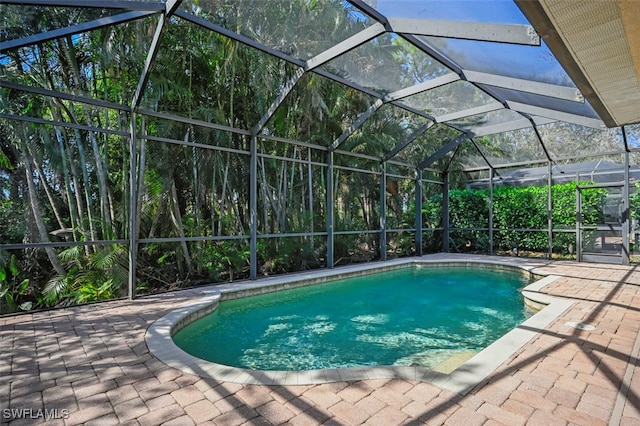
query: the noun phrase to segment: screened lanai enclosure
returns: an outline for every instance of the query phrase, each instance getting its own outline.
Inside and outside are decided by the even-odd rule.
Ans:
[[[0,6],[0,103],[0,313],[7,313],[140,295],[204,284],[438,252],[458,252],[621,263],[640,262],[640,201],[636,183],[640,177],[639,39],[632,32],[638,9],[634,2],[359,0],[90,0],[3,0]]]

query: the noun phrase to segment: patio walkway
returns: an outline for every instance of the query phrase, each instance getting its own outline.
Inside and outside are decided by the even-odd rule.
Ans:
[[[45,424],[73,425],[78,424],[184,425],[197,424],[238,425],[397,425],[402,424],[505,425],[640,425],[640,370],[637,366],[640,347],[640,267],[508,258],[438,254],[424,257],[431,259],[489,259],[493,261],[519,262],[562,277],[543,288],[544,293],[574,299],[575,303],[479,385],[466,395],[460,395],[428,383],[397,379],[367,380],[303,386],[244,385],[201,378],[169,367],[150,354],[144,339],[147,328],[160,316],[201,296],[202,288],[142,298],[134,301],[120,301],[0,318],[0,422],[15,425],[44,423],[44,416],[54,417]],[[597,328],[592,331],[569,327],[566,322],[589,323]]]

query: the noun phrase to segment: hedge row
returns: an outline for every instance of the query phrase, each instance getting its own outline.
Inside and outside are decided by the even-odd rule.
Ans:
[[[546,253],[548,249],[548,190],[546,185],[537,187],[494,187],[493,192],[493,208],[494,250],[510,250],[515,247],[519,250]],[[489,189],[454,189],[449,191],[449,205],[450,247],[452,251],[468,251],[489,252]],[[553,230],[575,230],[576,222],[576,183],[552,185],[552,216]],[[582,191],[583,224],[594,225],[603,222],[604,216],[602,207],[607,193],[606,189],[588,189]],[[442,195],[434,195],[423,204],[423,216],[425,226],[441,226]],[[554,251],[571,252],[575,243],[575,234],[571,232],[566,233],[558,232],[553,235]],[[538,229],[542,231],[516,231],[519,229]],[[480,228],[485,230],[474,230],[470,228]]]

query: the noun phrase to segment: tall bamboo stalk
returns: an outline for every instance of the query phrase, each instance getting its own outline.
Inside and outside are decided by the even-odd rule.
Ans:
[[[25,175],[27,183],[29,198],[29,206],[30,206],[39,236],[40,242],[46,243],[50,242],[48,236],[41,209],[38,201],[37,190],[34,183],[34,177],[28,153],[28,146],[26,150],[21,150],[21,158],[25,171]],[[67,275],[54,249],[46,245],[44,249],[50,262],[56,273],[60,276]]]

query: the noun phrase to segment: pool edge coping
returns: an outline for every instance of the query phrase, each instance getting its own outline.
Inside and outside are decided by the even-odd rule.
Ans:
[[[214,380],[243,384],[270,385],[311,385],[335,382],[377,379],[405,379],[423,381],[460,394],[466,394],[480,383],[575,302],[550,296],[539,291],[544,287],[562,276],[536,270],[537,266],[525,265],[502,260],[406,258],[378,263],[289,275],[282,277],[270,277],[255,281],[247,281],[215,285],[212,289],[202,289],[202,296],[189,305],[174,309],[151,324],[146,331],[145,340],[151,354],[167,365],[187,373]],[[421,265],[458,266],[462,264],[477,266],[488,265],[494,268],[518,269],[531,274],[544,277],[523,288],[522,293],[526,304],[540,309],[537,313],[475,355],[450,373],[446,374],[421,367],[409,366],[369,366],[345,368],[293,371],[277,371],[255,370],[228,366],[204,360],[189,354],[176,345],[171,337],[181,328],[215,310],[221,300],[325,282],[370,273],[387,271],[409,266]]]

